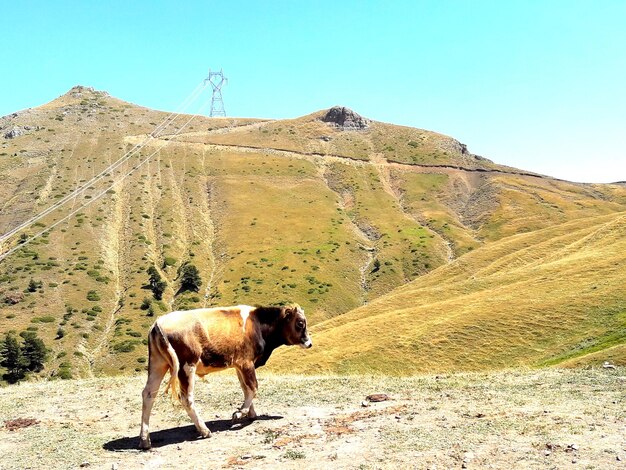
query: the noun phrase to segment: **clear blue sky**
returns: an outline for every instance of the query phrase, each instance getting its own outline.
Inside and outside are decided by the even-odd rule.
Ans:
[[[0,73],[0,115],[50,101],[77,84],[89,85],[120,98],[157,109],[174,110],[212,68],[223,68],[229,82],[223,93],[227,113],[232,116],[281,118],[294,117],[341,103],[372,119],[428,129],[451,135],[468,145],[470,150],[504,164],[574,181],[597,182],[626,181],[626,1],[509,1],[294,1],[37,1],[21,0],[3,3],[0,14],[3,49]]]

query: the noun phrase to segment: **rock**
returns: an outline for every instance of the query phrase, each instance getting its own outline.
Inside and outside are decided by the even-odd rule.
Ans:
[[[24,129],[20,127],[16,126],[12,128],[4,134],[4,138],[7,139],[12,139],[16,137],[20,136],[24,134]]]
[[[364,407],[369,407],[370,405],[368,401],[365,400],[361,402],[361,406]]]
[[[603,364],[603,368],[608,369],[616,369],[616,366],[607,361],[606,360]]]
[[[371,394],[366,397],[366,400],[370,402],[380,402],[390,400],[389,396],[385,394]]]
[[[465,452],[463,456],[463,462],[469,462],[475,458],[475,454],[473,452],[469,451],[467,452]]]
[[[83,468],[90,466],[90,463],[88,462],[83,462],[79,465],[82,469]]]
[[[16,291],[12,291],[4,294],[3,302],[7,304],[14,305],[24,300],[24,295],[22,292]]]
[[[362,130],[369,127],[370,120],[359,115],[359,114],[348,108],[339,106],[336,106],[329,109],[325,115],[320,119],[324,122],[328,123],[344,130]]]

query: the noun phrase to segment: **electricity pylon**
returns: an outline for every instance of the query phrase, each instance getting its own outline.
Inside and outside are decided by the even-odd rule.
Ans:
[[[223,85],[227,84],[227,78],[223,74],[221,68],[219,72],[213,72],[209,70],[208,77],[204,80],[205,86],[207,82],[211,84],[212,88],[212,97],[211,102],[210,117],[222,116],[226,117],[222,96],[221,89]]]

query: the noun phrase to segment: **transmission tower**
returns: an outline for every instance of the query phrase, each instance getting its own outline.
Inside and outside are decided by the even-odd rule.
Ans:
[[[223,85],[227,84],[227,78],[223,74],[221,68],[219,72],[213,72],[209,70],[208,77],[204,80],[204,84],[210,83],[212,90],[212,97],[211,102],[210,117],[222,116],[226,117],[222,96],[221,89]]]

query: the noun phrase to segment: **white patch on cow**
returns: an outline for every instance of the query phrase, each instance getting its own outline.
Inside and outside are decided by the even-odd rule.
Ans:
[[[239,308],[241,317],[243,321],[242,330],[245,334],[246,324],[247,320],[253,307],[248,306],[244,305],[239,305],[238,308]]]
[[[304,348],[310,348],[312,346],[312,342],[310,338],[306,338],[308,339],[303,343],[301,343],[301,347]]]
[[[164,324],[171,323],[175,323],[179,321],[189,314],[185,311],[172,311],[174,312],[169,312],[169,313],[160,317],[157,321],[160,325],[166,323]]]

